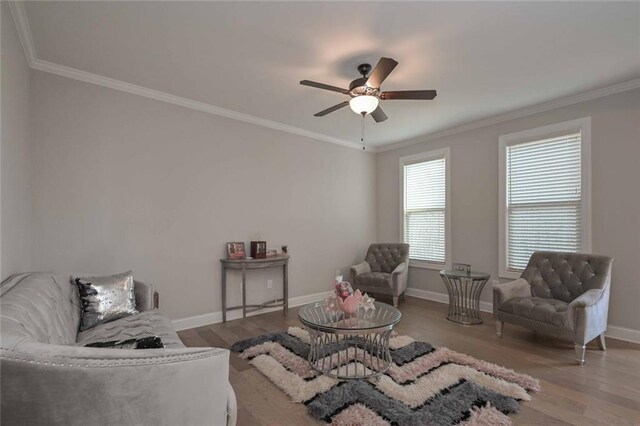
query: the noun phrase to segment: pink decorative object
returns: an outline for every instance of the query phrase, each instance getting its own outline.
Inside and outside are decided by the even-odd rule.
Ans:
[[[355,290],[355,292],[344,299],[338,298],[337,301],[339,308],[346,313],[352,314],[356,312],[359,308],[363,298],[362,294],[359,290]]]
[[[364,294],[359,290],[354,291],[350,283],[342,280],[342,276],[337,275],[335,281],[334,291],[328,295],[326,302],[328,309],[333,311],[340,310],[348,314],[355,314],[361,307],[366,310],[375,309],[374,303],[374,299],[369,297],[366,293]]]

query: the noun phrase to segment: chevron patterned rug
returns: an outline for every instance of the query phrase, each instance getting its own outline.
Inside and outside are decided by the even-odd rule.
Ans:
[[[442,347],[436,348],[426,342],[419,342],[408,336],[394,335],[390,340],[390,348],[393,364],[385,374],[369,380],[341,381],[319,374],[312,369],[307,361],[309,350],[309,337],[306,331],[297,327],[291,327],[285,332],[275,332],[239,341],[232,346],[232,351],[237,352],[296,402],[304,403],[313,417],[331,424],[348,426],[365,425],[369,426],[396,425],[510,425],[513,421],[506,415],[517,412],[520,402],[532,399],[529,392],[541,390],[537,379]]]

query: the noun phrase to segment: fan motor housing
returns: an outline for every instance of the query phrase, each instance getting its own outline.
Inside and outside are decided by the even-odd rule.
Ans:
[[[366,81],[367,83],[368,78],[364,77],[363,78],[359,78],[352,81],[349,86],[349,92],[350,96],[354,97],[363,95],[367,95],[379,97],[380,92],[379,89],[366,86]]]

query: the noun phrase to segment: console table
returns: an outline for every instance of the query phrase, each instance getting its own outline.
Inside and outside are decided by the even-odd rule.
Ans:
[[[261,259],[244,259],[240,260],[220,259],[221,264],[222,284],[222,308],[223,322],[226,322],[226,314],[228,310],[242,309],[244,319],[246,316],[247,312],[252,312],[260,309],[283,306],[283,315],[287,316],[288,310],[288,268],[289,254],[269,257]],[[249,269],[257,269],[270,268],[272,267],[282,267],[283,279],[283,298],[267,301],[261,304],[246,305],[246,271]],[[242,270],[242,306],[226,307],[226,277],[229,269]]]

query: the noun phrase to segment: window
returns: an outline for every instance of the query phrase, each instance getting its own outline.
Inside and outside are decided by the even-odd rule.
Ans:
[[[448,167],[449,149],[447,148],[400,159],[401,213],[400,234],[403,242],[410,244],[410,254],[411,266],[439,269],[444,268],[449,260],[449,248],[450,244],[449,219]]]
[[[590,251],[589,198],[589,161],[590,120],[586,118],[500,137],[500,259],[500,276],[510,278],[517,278],[526,266],[532,253],[537,250],[567,251],[571,252]]]

